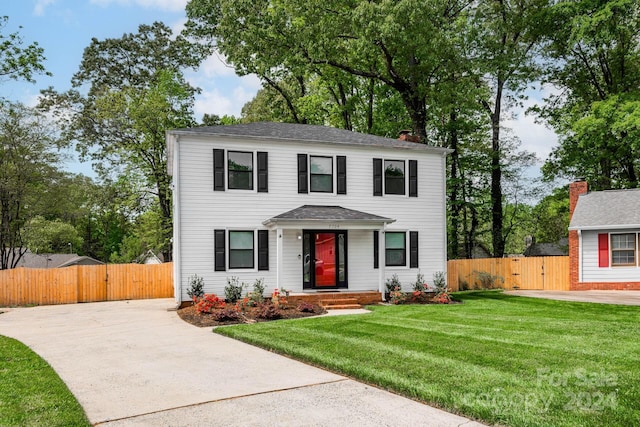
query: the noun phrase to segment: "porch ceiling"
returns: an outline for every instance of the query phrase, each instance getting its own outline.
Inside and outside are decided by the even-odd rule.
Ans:
[[[335,228],[336,225],[352,228],[369,229],[378,229],[384,227],[384,225],[395,222],[395,219],[388,218],[360,211],[345,208],[338,206],[305,205],[265,220],[262,224],[270,228],[304,228],[309,226]]]

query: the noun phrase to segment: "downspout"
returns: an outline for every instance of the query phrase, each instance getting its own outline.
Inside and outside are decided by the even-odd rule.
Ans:
[[[443,181],[442,186],[443,190],[442,199],[442,208],[443,222],[441,225],[441,230],[443,230],[443,242],[442,259],[443,271],[445,280],[445,284],[447,288],[449,287],[448,280],[448,273],[447,250],[448,246],[447,235],[447,210],[446,206],[447,200],[446,175],[446,157],[448,153],[443,153],[442,158],[442,174],[441,174]]]
[[[385,235],[387,226],[386,221],[380,231],[380,236],[378,240],[378,258],[379,280],[379,291],[381,294],[381,300],[386,302],[385,295],[385,290],[384,286],[385,280]]]

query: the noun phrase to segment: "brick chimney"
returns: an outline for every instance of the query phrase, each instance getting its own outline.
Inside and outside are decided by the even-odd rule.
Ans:
[[[571,219],[577,203],[579,196],[588,192],[588,183],[582,178],[578,178],[569,184],[569,214]]]
[[[397,139],[404,141],[415,142],[419,143],[421,138],[417,135],[413,135],[411,130],[402,130],[401,132],[400,130],[399,138]]]
[[[569,278],[570,290],[580,290],[579,279],[579,240],[578,231],[574,230],[569,230],[569,265],[570,269],[569,274]],[[569,219],[572,218],[579,196],[588,192],[588,183],[582,178],[578,178],[569,184]]]

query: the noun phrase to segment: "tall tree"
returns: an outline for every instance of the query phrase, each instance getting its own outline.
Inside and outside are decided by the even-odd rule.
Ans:
[[[208,43],[223,54],[239,73],[255,73],[264,78],[278,82],[288,75],[298,79],[305,76],[306,71],[326,68],[338,70],[352,76],[373,80],[393,88],[400,96],[411,120],[414,134],[427,139],[427,101],[433,89],[433,80],[438,71],[454,60],[451,42],[456,20],[471,2],[466,0],[429,1],[402,0],[391,2],[346,2],[335,0],[313,0],[302,3],[294,0],[274,2],[263,0],[192,0],[187,6],[189,33]]]
[[[0,269],[14,268],[26,251],[23,239],[23,227],[35,212],[30,207],[39,197],[47,183],[50,175],[54,173],[58,160],[56,141],[51,130],[51,126],[42,115],[20,104],[0,103]]]
[[[539,68],[536,64],[536,48],[541,37],[538,28],[541,17],[548,4],[548,0],[486,0],[478,3],[477,7],[473,9],[470,33],[478,76],[486,82],[491,90],[491,97],[480,100],[490,120],[491,128],[491,194],[492,248],[494,257],[500,257],[504,255],[506,236],[504,225],[503,201],[503,159],[501,131],[502,122],[505,112],[523,93],[529,83],[535,80],[539,74]]]
[[[43,64],[45,59],[44,54],[44,50],[36,42],[24,47],[24,42],[18,31],[8,34],[3,33],[8,24],[9,16],[0,16],[0,78],[7,78],[16,80],[23,79],[29,82],[34,82],[33,74],[42,74],[51,75],[51,73],[47,72]]]
[[[559,89],[559,93],[550,96],[545,106],[538,110],[559,135],[560,144],[553,152],[543,169],[545,176],[574,178],[578,176],[588,179],[592,189],[637,187],[639,183],[640,165],[640,150],[638,130],[640,126],[640,4],[634,0],[581,0],[558,2],[550,11],[545,27],[549,29],[546,53],[548,58],[546,80]]]
[[[171,260],[172,252],[170,241],[172,222],[170,181],[166,166],[165,129],[187,127],[196,125],[192,112],[193,97],[197,90],[185,80],[182,73],[185,68],[198,66],[204,49],[191,43],[181,36],[174,37],[172,31],[166,25],[157,22],[151,25],[141,25],[137,34],[126,34],[120,39],[93,40],[85,50],[80,68],[71,81],[76,89],[88,83],[89,89],[86,95],[75,89],[61,95],[52,89],[44,91],[41,107],[54,110],[62,121],[66,139],[75,140],[83,158],[92,158],[103,176],[112,175],[116,172],[135,171],[141,172],[147,181],[141,190],[148,190],[159,204],[163,217],[162,229],[166,236],[167,246],[163,248],[164,260]]]

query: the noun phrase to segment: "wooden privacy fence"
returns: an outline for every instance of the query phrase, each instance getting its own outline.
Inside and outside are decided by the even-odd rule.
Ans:
[[[167,298],[173,296],[172,263],[166,263],[155,265],[127,264],[112,264],[92,266],[75,266],[51,269],[39,269],[19,268],[0,271],[0,306],[23,305],[44,305],[136,299]]]
[[[452,291],[487,288],[489,284],[494,288],[534,290],[569,290],[569,257],[564,256],[556,257],[529,257],[450,260],[447,264],[447,273],[448,285]]]

